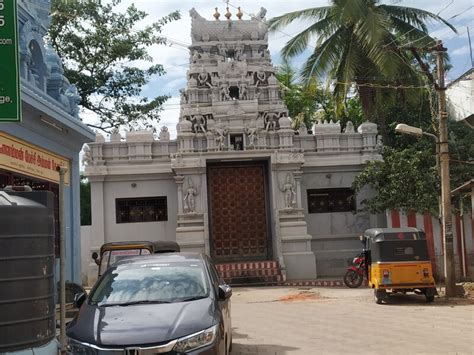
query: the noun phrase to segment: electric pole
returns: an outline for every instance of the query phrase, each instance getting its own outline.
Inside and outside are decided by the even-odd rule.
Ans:
[[[444,247],[444,273],[445,279],[446,297],[452,297],[456,295],[454,248],[453,239],[451,205],[451,196],[449,166],[449,157],[447,123],[448,115],[446,111],[446,89],[444,79],[445,72],[444,67],[443,53],[447,51],[442,42],[438,40],[436,46],[422,49],[436,53],[438,82],[437,82],[417,51],[419,48],[412,47],[408,47],[419,64],[422,70],[433,85],[438,95],[438,106],[439,124],[438,128],[439,146],[439,170],[441,182],[441,211],[443,235]]]
[[[446,111],[446,98],[444,77],[445,76],[443,54],[447,50],[439,40],[435,48],[437,59],[438,92],[439,124],[439,143],[440,165],[441,189],[442,215],[444,242],[444,260],[446,297],[452,297],[456,295],[455,286],[455,269],[453,237],[452,226],[451,201],[451,194],[449,170],[449,155],[448,142],[447,121],[448,115]]]

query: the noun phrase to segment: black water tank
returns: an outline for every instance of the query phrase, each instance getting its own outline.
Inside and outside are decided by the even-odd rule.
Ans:
[[[20,350],[40,346],[52,340],[55,336],[54,267],[55,258],[54,251],[54,225],[53,194],[47,191],[19,192],[0,190],[0,353],[10,351]]]

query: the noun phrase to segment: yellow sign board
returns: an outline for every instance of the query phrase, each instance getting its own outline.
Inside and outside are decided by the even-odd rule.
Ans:
[[[69,161],[65,158],[18,139],[3,132],[0,132],[0,168],[8,169],[22,174],[40,179],[50,181],[55,183],[59,183],[59,174],[56,169],[59,166],[67,166],[68,172],[65,176],[65,184],[69,185],[69,173],[70,169],[69,165]]]

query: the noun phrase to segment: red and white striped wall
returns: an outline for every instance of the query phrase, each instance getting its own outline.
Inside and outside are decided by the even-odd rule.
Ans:
[[[444,265],[443,261],[444,257],[442,231],[441,221],[427,213],[423,214],[407,213],[395,210],[387,211],[387,227],[391,228],[404,227],[417,227],[425,232],[428,244],[428,249],[434,270],[436,270],[436,274],[440,276],[444,275]],[[452,218],[453,224],[454,249],[455,255],[456,271],[456,275],[464,279],[474,279],[474,225],[472,216],[468,214],[461,216],[458,214],[453,214]]]

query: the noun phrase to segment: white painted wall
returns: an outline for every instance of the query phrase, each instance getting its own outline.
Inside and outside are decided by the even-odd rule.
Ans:
[[[104,207],[105,229],[104,242],[125,241],[131,240],[138,241],[140,240],[151,241],[163,240],[176,241],[176,236],[177,194],[176,185],[173,179],[161,180],[137,180],[132,177],[127,181],[108,181],[104,186]],[[152,197],[155,196],[167,196],[168,217],[168,221],[158,222],[116,223],[116,218],[115,199],[121,198]],[[132,187],[132,183],[136,183],[136,187]]]
[[[312,189],[339,188],[350,188],[355,178],[361,171],[354,168],[350,171],[339,168],[334,170],[314,171],[304,171],[302,182],[302,200],[308,226],[308,231],[312,238],[312,249],[316,256],[318,277],[338,277],[343,275],[347,267],[347,262],[360,252],[361,244],[358,237],[366,229],[373,227],[385,227],[385,217],[379,218],[364,212],[309,213],[308,212],[307,190]],[[365,189],[356,197],[357,209],[361,208],[361,200],[368,197],[371,192]]]

